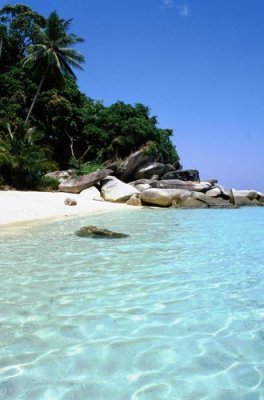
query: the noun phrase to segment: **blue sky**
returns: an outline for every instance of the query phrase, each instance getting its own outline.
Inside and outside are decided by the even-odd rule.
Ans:
[[[78,80],[81,90],[94,99],[103,99],[107,105],[121,99],[130,103],[141,102],[151,107],[153,114],[157,115],[161,127],[174,129],[174,143],[175,143],[185,168],[197,168],[201,174],[201,178],[216,178],[227,187],[254,188],[264,191],[264,111],[264,0],[95,0],[53,0],[37,1],[20,1],[45,15],[56,9],[62,18],[74,18],[71,31],[85,38],[86,42],[78,47],[86,56],[85,72],[78,72]],[[0,0],[1,7],[7,3]],[[8,1],[13,5],[18,1]]]

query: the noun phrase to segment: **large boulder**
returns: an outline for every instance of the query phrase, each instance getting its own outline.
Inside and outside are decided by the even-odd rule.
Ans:
[[[152,162],[145,164],[138,169],[134,174],[134,178],[138,180],[139,179],[148,179],[155,175],[161,176],[163,174],[165,165],[161,163],[150,163]]]
[[[187,198],[191,196],[191,192],[186,190],[174,189],[165,189],[151,188],[144,191],[140,194],[141,200],[145,203],[150,204],[167,207],[171,206],[173,201],[174,201],[175,204],[181,204],[182,201]]]
[[[155,187],[165,189],[182,189],[192,191],[206,192],[212,188],[212,186],[207,182],[196,183],[191,181],[186,181],[175,179],[168,179],[164,180],[156,181]]]
[[[111,174],[113,171],[109,169],[104,169],[93,172],[87,175],[84,175],[74,179],[70,179],[63,182],[59,185],[59,190],[63,192],[72,193],[80,193],[81,191],[90,187],[97,183],[107,176]]]
[[[190,169],[186,170],[178,170],[169,172],[162,176],[162,180],[173,179],[177,179],[185,181],[200,181],[199,172],[198,170],[193,169]]]
[[[144,164],[148,163],[149,162],[153,162],[155,158],[153,155],[147,154],[146,150],[142,149],[141,149],[127,157],[118,167],[115,174],[118,178],[125,182],[130,182],[128,181],[132,179],[135,172],[137,170]]]
[[[113,176],[109,176],[107,177],[101,181],[101,193],[103,197],[106,201],[117,202],[125,202],[134,194],[139,194],[140,192],[134,187],[121,181],[117,178]]]

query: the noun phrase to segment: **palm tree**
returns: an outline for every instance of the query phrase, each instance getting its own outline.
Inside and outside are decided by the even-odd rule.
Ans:
[[[23,61],[23,65],[29,65],[42,71],[42,76],[26,118],[25,123],[27,124],[37,99],[39,95],[44,81],[49,71],[53,70],[57,70],[64,76],[69,76],[76,80],[76,77],[71,67],[82,69],[81,65],[85,60],[83,55],[71,47],[74,44],[85,41],[83,39],[71,33],[67,33],[72,19],[68,20],[60,19],[57,13],[54,11],[48,16],[46,29],[42,30],[41,28],[37,31],[35,39],[36,43],[28,47],[28,54]]]

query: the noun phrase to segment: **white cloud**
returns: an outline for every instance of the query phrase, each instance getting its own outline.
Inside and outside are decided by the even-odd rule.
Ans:
[[[190,16],[191,12],[190,8],[185,4],[186,5],[180,5],[176,8],[178,8],[178,13],[179,11],[180,16],[185,17]]]
[[[163,0],[163,6],[167,8],[170,8],[174,6],[174,0]]]
[[[185,2],[181,2],[177,0],[162,0],[163,8],[172,8],[175,6],[178,12],[181,17],[187,17],[191,15],[191,11],[189,7]]]

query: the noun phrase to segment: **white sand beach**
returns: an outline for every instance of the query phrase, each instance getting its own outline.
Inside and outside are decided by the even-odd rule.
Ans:
[[[55,192],[14,191],[0,191],[0,229],[14,225],[34,224],[42,222],[70,217],[75,217],[79,216],[126,209],[136,209],[134,207],[123,204],[106,202],[92,199],[81,194],[74,194]],[[68,206],[63,203],[66,198],[71,198],[77,200],[77,205],[73,206]]]

